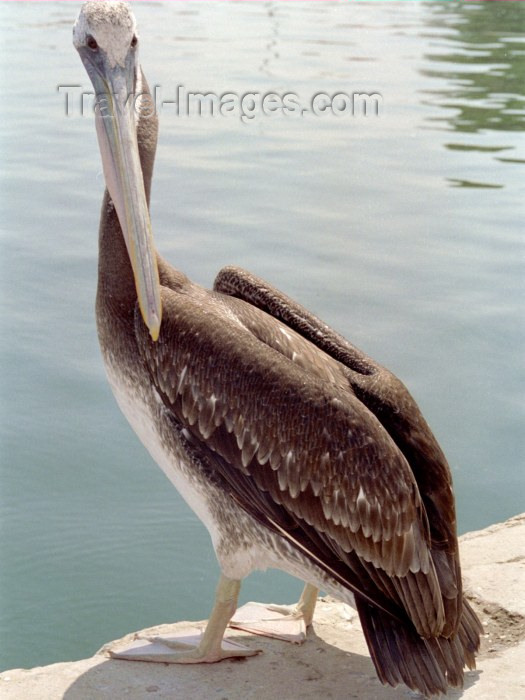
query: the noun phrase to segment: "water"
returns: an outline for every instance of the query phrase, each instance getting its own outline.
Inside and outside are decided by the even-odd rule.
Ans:
[[[525,7],[520,3],[176,3],[137,3],[142,59],[150,83],[162,85],[162,99],[171,99],[178,84],[196,92],[294,92],[304,105],[317,92],[376,92],[384,96],[379,116],[258,116],[244,124],[239,117],[177,117],[168,104],[163,108],[152,204],[153,224],[159,250],[195,280],[209,286],[221,265],[235,263],[258,273],[303,303],[402,378],[413,392],[448,456],[454,475],[460,532],[480,528],[524,510],[523,351],[523,232]],[[57,85],[90,85],[70,40],[78,3],[1,3],[2,287],[2,474],[1,669],[89,656],[105,641],[148,625],[178,619],[202,619],[208,614],[219,570],[206,532],[139,444],[116,407],[106,383],[96,339],[93,305],[96,284],[97,226],[103,182],[92,116],[64,115],[64,96]],[[252,575],[243,586],[242,599],[292,601],[302,585],[277,572]]]

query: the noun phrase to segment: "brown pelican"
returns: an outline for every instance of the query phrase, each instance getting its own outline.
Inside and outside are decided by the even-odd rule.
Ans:
[[[448,463],[414,401],[400,381],[295,302],[251,274],[229,266],[219,272],[212,291],[199,287],[157,255],[153,242],[148,207],[158,123],[147,104],[149,91],[139,63],[136,22],[126,3],[89,2],[83,6],[74,28],[74,42],[97,94],[96,126],[107,190],[103,200],[99,236],[99,272],[96,310],[99,337],[108,377],[120,407],[148,450],[209,530],[222,571],[215,604],[204,633],[195,648],[181,650],[178,640],[153,640],[119,655],[124,658],[181,663],[210,662],[256,652],[236,645],[222,645],[225,630],[235,610],[241,579],[257,568],[277,567],[307,583],[297,611],[279,618],[284,628],[298,618],[310,625],[318,588],[356,606],[378,678],[391,686],[403,682],[429,696],[462,684],[464,665],[472,669],[482,627],[462,594],[453,492]]]

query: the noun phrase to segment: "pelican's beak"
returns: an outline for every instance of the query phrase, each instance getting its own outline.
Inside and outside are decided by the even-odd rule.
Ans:
[[[106,184],[115,207],[124,237],[133,272],[139,305],[143,319],[154,341],[158,340],[162,314],[158,268],[138,149],[135,112],[136,71],[140,70],[134,52],[130,50],[123,66],[115,62],[113,66],[101,50],[95,55],[87,48],[78,51],[95,88],[96,100],[96,128]]]

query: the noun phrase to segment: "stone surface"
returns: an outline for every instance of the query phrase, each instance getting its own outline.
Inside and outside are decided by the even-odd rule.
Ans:
[[[468,533],[461,538],[461,558],[465,588],[483,600],[494,602],[509,611],[525,617],[525,514],[511,519],[502,524],[498,524],[481,531]]]
[[[231,637],[264,649],[261,655],[242,661],[226,661],[216,665],[180,666],[110,660],[100,653],[89,659],[27,670],[17,669],[0,673],[0,698],[7,700],[180,700],[274,700],[318,699],[329,700],[395,700],[421,697],[402,686],[395,689],[381,685],[375,674],[356,615],[349,608],[328,597],[319,602],[314,621],[314,627],[302,647],[260,637],[255,640],[248,634],[231,630]],[[525,696],[525,525],[525,514],[485,530],[468,534],[460,539],[466,592],[478,612],[486,630],[476,671],[466,672],[464,689],[450,691],[446,698],[453,700],[520,700]],[[182,624],[153,627],[148,632],[170,634]]]

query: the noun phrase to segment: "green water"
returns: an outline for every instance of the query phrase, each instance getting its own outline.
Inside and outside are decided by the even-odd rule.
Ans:
[[[524,510],[523,350],[524,346],[524,163],[525,5],[507,2],[239,3],[136,3],[143,67],[151,85],[161,85],[163,97],[170,100],[177,85],[199,92],[295,93],[304,105],[317,93],[377,93],[383,96],[379,116],[256,116],[245,124],[238,116],[178,117],[168,104],[163,108],[151,214],[157,243],[164,256],[197,281],[210,286],[217,270],[228,262],[245,266],[292,295],[401,377],[413,392],[446,452],[454,475],[460,531],[475,530]],[[65,115],[62,85],[91,86],[70,40],[78,3],[0,3],[2,97],[0,104],[2,279],[2,424],[0,620],[1,668],[38,665],[92,654],[103,642],[144,626],[179,619],[202,619],[208,614],[219,570],[206,532],[145,452],[118,411],[105,380],[96,338],[93,305],[96,281],[97,225],[103,182],[92,116]],[[251,576],[243,586],[242,599],[293,601],[302,585],[277,572]]]

